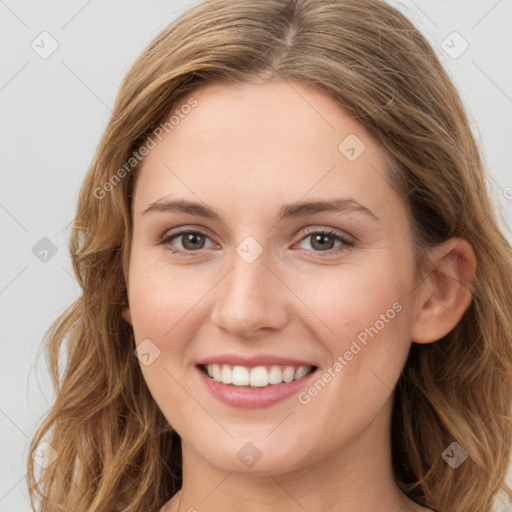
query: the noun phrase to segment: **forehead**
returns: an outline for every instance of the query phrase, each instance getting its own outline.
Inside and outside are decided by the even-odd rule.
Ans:
[[[215,207],[229,204],[256,212],[263,207],[268,208],[274,203],[294,202],[306,197],[329,198],[342,195],[361,199],[379,209],[398,198],[388,183],[385,151],[369,133],[352,116],[326,95],[299,84],[283,81],[270,81],[253,84],[216,84],[200,88],[174,107],[168,118],[173,120],[158,138],[154,137],[155,146],[144,159],[137,182],[134,209],[141,211],[149,203],[169,194],[204,201]]]

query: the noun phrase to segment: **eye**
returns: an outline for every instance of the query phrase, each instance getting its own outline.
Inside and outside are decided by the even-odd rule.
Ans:
[[[335,231],[327,229],[328,230],[311,230],[306,236],[301,239],[300,244],[302,244],[310,238],[310,246],[313,248],[313,252],[321,252],[329,254],[336,253],[347,250],[355,245],[355,242],[347,237]],[[301,248],[309,250],[306,246]],[[339,245],[335,245],[337,241]]]
[[[186,255],[191,252],[198,252],[205,248],[205,242],[210,239],[205,233],[195,230],[187,230],[163,236],[159,243],[166,245],[172,253],[173,252]],[[172,242],[181,239],[181,247],[174,246]]]
[[[303,245],[309,238],[311,250],[307,247],[299,247],[316,253],[325,253],[325,255],[330,255],[344,251],[349,249],[355,245],[355,241],[333,230],[329,229],[324,230],[318,229],[312,229],[300,240],[299,245]],[[188,257],[192,253],[200,253],[204,249],[209,248],[205,245],[208,240],[212,243],[209,247],[216,246],[206,234],[198,230],[184,230],[177,232],[163,235],[158,243],[164,245],[172,252]],[[174,241],[179,241],[180,246],[176,246]]]

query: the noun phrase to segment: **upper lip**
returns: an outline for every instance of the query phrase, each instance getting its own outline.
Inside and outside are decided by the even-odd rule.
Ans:
[[[229,354],[207,357],[198,362],[197,365],[220,364],[225,364],[235,366],[242,366],[251,368],[258,366],[270,366],[274,365],[287,366],[315,366],[313,363],[306,361],[271,355],[262,354],[258,355],[244,356]]]

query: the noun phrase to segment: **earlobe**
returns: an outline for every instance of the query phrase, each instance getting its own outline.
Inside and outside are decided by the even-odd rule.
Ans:
[[[122,316],[130,325],[132,325],[132,321],[131,312],[129,307],[125,307],[127,308],[123,309]]]
[[[438,340],[447,334],[456,326],[471,303],[472,296],[469,286],[472,282],[476,271],[476,258],[473,248],[466,240],[458,238],[452,238],[434,248],[433,257],[433,267],[428,277],[429,287],[427,296],[419,294],[420,299],[419,310],[414,320],[411,335],[412,342],[420,343],[430,343]]]

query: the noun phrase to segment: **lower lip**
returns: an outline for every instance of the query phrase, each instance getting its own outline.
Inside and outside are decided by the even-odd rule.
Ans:
[[[221,402],[234,407],[252,409],[267,407],[277,403],[299,392],[309,381],[316,372],[316,370],[302,378],[292,382],[270,385],[263,387],[244,387],[224,384],[216,381],[211,378],[198,368],[196,368],[208,391]]]

